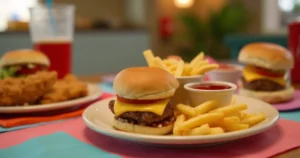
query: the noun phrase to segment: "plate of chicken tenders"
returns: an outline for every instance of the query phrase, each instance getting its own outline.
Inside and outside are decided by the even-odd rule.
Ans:
[[[185,62],[183,65],[181,59],[161,59],[153,56],[152,52],[146,51],[145,57],[149,67],[132,67],[126,68],[119,72],[114,79],[113,88],[117,96],[99,101],[86,108],[82,116],[83,120],[87,127],[96,132],[112,137],[138,143],[159,146],[202,146],[218,144],[252,136],[265,131],[275,125],[279,118],[279,112],[271,105],[263,101],[253,98],[244,96],[236,95],[237,85],[229,82],[219,81],[204,81],[200,79],[194,80],[195,76],[205,75],[205,73],[218,67],[218,65],[206,63],[203,52],[193,59],[195,65],[200,65],[191,67],[196,68],[195,73],[189,68],[192,62]],[[183,75],[186,79],[193,78],[188,82],[179,82]],[[174,98],[181,98],[174,102]],[[183,92],[177,93],[178,89]],[[182,97],[183,93],[186,98]],[[183,90],[178,88],[183,87]]]
[[[0,113],[22,113],[46,111],[54,110],[82,105],[98,98],[102,93],[100,89],[97,85],[84,82],[80,80],[73,74],[69,74],[61,78],[57,78],[57,72],[48,70],[50,63],[49,59],[42,53],[32,50],[18,50],[5,53],[0,60]]]

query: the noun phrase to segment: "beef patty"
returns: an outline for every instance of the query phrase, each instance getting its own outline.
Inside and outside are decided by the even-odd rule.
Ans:
[[[174,110],[170,103],[171,102],[169,102],[164,111],[162,115],[158,115],[154,113],[150,112],[139,112],[135,111],[131,112],[126,112],[117,117],[118,118],[127,119],[134,122],[138,124],[145,124],[147,125],[155,123],[160,123],[158,122],[163,121],[167,119],[168,119],[173,116],[173,112]],[[109,103],[109,107],[112,112],[113,114],[114,112],[114,108],[115,100],[111,100]]]
[[[283,86],[277,83],[270,80],[265,79],[255,80],[251,82],[247,82],[244,77],[242,77],[243,87],[250,90],[259,91],[275,91],[282,90],[286,87],[284,86]]]

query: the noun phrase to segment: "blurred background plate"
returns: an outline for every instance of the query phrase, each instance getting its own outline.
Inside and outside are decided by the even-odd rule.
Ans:
[[[100,97],[102,93],[102,91],[97,84],[88,84],[88,95],[85,97],[80,98],[62,102],[48,104],[40,105],[20,106],[13,106],[1,107],[0,105],[0,113],[31,113],[45,111],[49,111],[67,108],[69,108],[82,105],[86,103],[88,103]]]

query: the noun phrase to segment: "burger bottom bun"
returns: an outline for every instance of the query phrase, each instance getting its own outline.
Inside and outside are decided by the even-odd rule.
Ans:
[[[154,127],[144,126],[132,124],[125,122],[120,121],[116,119],[114,119],[113,122],[113,127],[119,130],[132,133],[146,134],[151,135],[163,135],[171,133],[173,129],[173,123],[166,126],[160,127]]]
[[[293,87],[289,87],[283,90],[278,91],[270,92],[254,91],[243,88],[240,88],[239,93],[239,94],[243,96],[247,96],[259,99],[269,103],[275,103],[286,102],[292,100],[294,95],[294,89]]]

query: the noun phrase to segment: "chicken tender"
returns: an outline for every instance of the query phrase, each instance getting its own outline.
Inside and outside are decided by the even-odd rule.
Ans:
[[[43,71],[45,72],[38,72],[32,75],[22,78],[9,78],[2,80],[0,80],[0,106],[7,106],[26,105],[35,104],[38,99],[43,95],[50,91],[57,79],[57,73],[55,72],[49,72]]]
[[[57,81],[54,85],[50,91],[41,97],[38,103],[41,104],[46,104],[60,102],[74,99],[86,96],[88,95],[88,88],[87,84],[79,80],[73,75],[69,74],[70,75],[66,75],[63,79]]]

